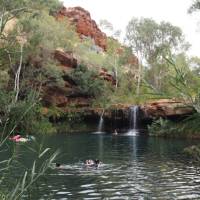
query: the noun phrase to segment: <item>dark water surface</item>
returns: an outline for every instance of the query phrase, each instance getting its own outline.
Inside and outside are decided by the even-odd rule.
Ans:
[[[75,134],[71,135],[63,135],[49,136],[45,138],[44,143],[46,147],[50,147],[54,149],[61,149],[61,154],[56,161],[65,164],[65,169],[52,169],[45,175],[45,179],[42,179],[38,185],[38,189],[35,200],[39,199],[44,200],[49,199],[53,200],[80,199],[136,199],[136,200],[157,199],[163,200],[170,199],[200,199],[200,174],[196,166],[192,164],[183,156],[182,151],[184,147],[188,146],[194,142],[184,140],[156,138],[141,136],[112,136],[109,134]],[[93,159],[97,158],[103,161],[104,164],[97,169],[93,168],[87,168],[83,166],[84,159]],[[28,156],[23,159],[28,163]]]

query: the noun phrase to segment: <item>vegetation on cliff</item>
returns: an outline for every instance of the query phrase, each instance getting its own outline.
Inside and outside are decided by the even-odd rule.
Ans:
[[[200,129],[200,93],[199,89],[200,81],[200,57],[190,58],[186,54],[189,45],[185,40],[181,29],[167,22],[158,23],[151,19],[144,18],[138,19],[132,18],[127,26],[125,44],[121,44],[116,38],[118,33],[113,33],[113,37],[108,37],[102,32],[91,18],[89,13],[80,7],[67,9],[57,0],[34,0],[1,0],[0,5],[0,137],[0,148],[4,145],[5,138],[18,133],[22,135],[31,134],[55,133],[56,129],[53,124],[58,119],[66,118],[69,130],[73,125],[73,121],[81,121],[81,117],[88,108],[92,107],[104,109],[114,104],[137,104],[145,102],[150,99],[164,97],[178,99],[195,110],[194,115],[185,118],[178,123],[163,118],[157,119],[148,127],[151,135],[171,137],[199,137]],[[39,168],[34,161],[29,174],[23,167],[20,180],[14,180],[10,192],[1,188],[0,198],[9,199],[19,199],[29,188],[45,171],[53,161],[57,154],[55,154],[43,163]],[[12,169],[13,158],[7,161],[0,162],[0,169],[3,173],[0,177],[0,182],[5,181]],[[195,1],[189,11],[191,12],[199,10],[199,1]],[[46,153],[48,149],[40,152],[36,157],[38,162]],[[199,161],[199,148],[192,148]],[[104,22],[107,27],[113,25]]]
[[[113,32],[113,37],[108,37],[100,30],[87,11],[80,7],[72,8],[64,8],[62,4],[56,0],[40,1],[19,0],[15,1],[1,1],[0,62],[0,88],[1,96],[0,106],[1,132],[37,133],[42,132],[56,132],[49,120],[64,117],[69,110],[71,115],[72,108],[81,109],[93,106],[105,108],[112,104],[138,104],[153,98],[159,98],[164,97],[181,99],[188,105],[193,107],[199,114],[199,58],[188,58],[187,53],[189,45],[185,40],[181,29],[167,22],[158,23],[151,19],[144,18],[138,19],[132,18],[127,26],[125,44],[121,44],[116,38],[119,37],[119,31],[115,31],[109,22],[102,20],[101,27],[108,28]],[[191,11],[198,9],[198,2],[191,7]],[[18,113],[25,113],[19,121]],[[35,121],[34,126],[29,122]]]

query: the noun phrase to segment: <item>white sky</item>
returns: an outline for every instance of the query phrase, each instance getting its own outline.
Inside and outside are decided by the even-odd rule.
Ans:
[[[167,21],[175,25],[180,27],[185,35],[187,41],[192,45],[189,52],[190,55],[200,56],[200,26],[198,29],[198,21],[200,21],[200,11],[196,14],[191,15],[187,14],[187,10],[191,4],[193,0],[63,0],[66,7],[76,6],[80,6],[84,8],[90,12],[92,18],[98,23],[100,19],[105,19],[112,23],[115,29],[120,29],[123,31],[132,17],[148,17],[153,19],[157,21]]]

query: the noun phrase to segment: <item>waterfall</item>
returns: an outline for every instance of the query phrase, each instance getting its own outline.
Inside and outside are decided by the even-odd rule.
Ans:
[[[133,130],[137,129],[137,122],[138,118],[137,120],[139,108],[138,106],[133,106],[131,107],[130,108],[130,129]]]
[[[98,126],[97,131],[97,133],[99,133],[103,132],[104,122],[103,115],[104,113],[104,109],[100,117]]]
[[[127,134],[128,135],[136,135],[137,132],[138,134],[138,125],[137,127],[138,120],[139,106],[134,106],[130,107],[130,116],[129,120],[130,118],[129,125],[129,130]]]

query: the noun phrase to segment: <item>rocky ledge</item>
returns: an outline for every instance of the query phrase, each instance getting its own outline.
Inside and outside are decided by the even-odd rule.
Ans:
[[[190,115],[195,112],[193,108],[192,107],[187,105],[180,100],[165,99],[162,99],[150,102],[149,102],[145,104],[140,107],[144,114],[144,117],[149,118],[168,117],[185,116]]]
[[[191,107],[178,100],[164,99],[159,99],[161,100],[157,100],[150,102],[149,102],[143,105],[137,105],[137,120],[138,128],[143,128],[148,124],[152,122],[152,121],[161,117],[167,119],[176,120],[180,120],[194,113],[196,111]],[[103,112],[104,122],[108,128],[112,130],[117,129],[126,129],[130,126],[131,113],[134,109],[130,107],[133,107],[133,105],[126,104],[116,104],[118,105],[113,105],[109,108],[104,110],[100,108],[94,108],[96,109],[89,108],[84,110],[84,115],[89,121],[94,120],[98,121]]]

